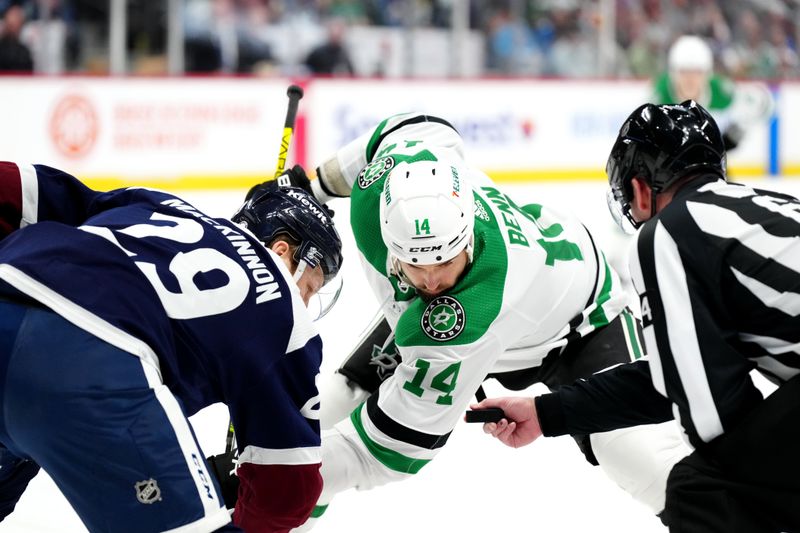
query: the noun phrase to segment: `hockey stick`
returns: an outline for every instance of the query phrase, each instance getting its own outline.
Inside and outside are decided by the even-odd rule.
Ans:
[[[279,178],[284,171],[290,143],[293,135],[299,103],[304,94],[303,89],[297,85],[292,84],[287,88],[287,95],[289,100],[287,108],[276,171],[272,179],[278,179],[278,186],[290,186],[291,184],[288,177]],[[226,453],[231,452],[236,446],[236,442],[233,421],[229,422],[226,438]]]
[[[289,99],[285,121],[278,159],[278,165],[273,179],[278,179],[284,170],[290,144],[293,134],[299,102],[304,95],[302,88],[296,85],[290,85],[287,90],[287,95]],[[279,178],[279,185],[284,186],[289,186],[287,177],[287,183],[282,183]]]

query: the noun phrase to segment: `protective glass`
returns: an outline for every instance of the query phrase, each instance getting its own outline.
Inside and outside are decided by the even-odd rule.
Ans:
[[[333,279],[326,283],[310,300],[307,308],[310,315],[314,321],[321,319],[332,309],[338,300],[341,294],[343,286],[343,279],[341,275],[336,275]]]
[[[621,228],[623,232],[629,235],[635,234],[637,229],[641,225],[634,221],[630,212],[630,204],[621,199],[619,199],[613,188],[609,188],[606,195],[607,204],[611,215],[615,223]]]

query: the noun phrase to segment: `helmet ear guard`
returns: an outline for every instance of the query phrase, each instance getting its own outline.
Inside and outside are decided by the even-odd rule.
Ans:
[[[342,261],[342,244],[341,239],[333,223],[330,212],[324,204],[320,204],[312,195],[302,189],[268,184],[252,195],[232,218],[235,223],[244,223],[250,231],[266,245],[284,234],[297,245],[292,257],[299,265],[321,266],[326,284],[338,274]],[[302,274],[304,267],[297,270]]]

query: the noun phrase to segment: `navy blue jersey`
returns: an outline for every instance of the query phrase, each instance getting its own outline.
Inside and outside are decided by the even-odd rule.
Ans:
[[[0,239],[0,274],[0,297],[35,299],[79,327],[151,364],[184,407],[187,416],[217,401],[228,405],[237,433],[241,462],[257,465],[316,465],[320,462],[316,388],[314,380],[321,362],[321,341],[307,313],[298,290],[283,262],[246,230],[227,220],[208,217],[181,199],[167,193],[141,188],[121,189],[103,193],[89,189],[72,176],[47,166],[0,163]]]

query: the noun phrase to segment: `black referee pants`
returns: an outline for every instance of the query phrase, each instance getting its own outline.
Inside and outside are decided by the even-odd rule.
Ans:
[[[800,532],[800,375],[787,382],[744,418],[736,428],[711,442],[706,449],[696,451],[675,465],[668,478],[665,510],[661,518],[669,527],[670,533],[745,533]]]

